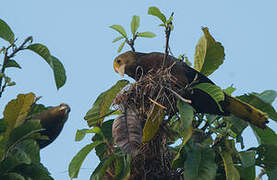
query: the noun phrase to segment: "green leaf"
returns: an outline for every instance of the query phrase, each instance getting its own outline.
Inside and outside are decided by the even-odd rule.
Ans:
[[[184,151],[184,147],[190,138],[191,138],[192,134],[193,127],[191,125],[189,128],[185,130],[182,134],[183,138],[182,140],[182,144],[178,147],[179,149],[177,154],[172,161],[172,163],[171,164],[174,169],[181,168],[184,165],[182,164],[182,166],[179,164],[183,163],[185,161],[186,157],[184,154],[183,149]]]
[[[236,97],[239,98],[241,100],[250,104],[256,108],[264,112],[273,120],[277,122],[277,114],[275,110],[272,106],[271,104],[264,101],[260,97],[261,94],[255,93],[246,95],[248,94],[246,94],[241,96]],[[273,100],[271,98],[270,102]]]
[[[46,168],[40,163],[33,163],[29,165],[23,165],[17,166],[14,170],[14,171],[27,177],[30,177],[27,179],[33,179],[50,180],[54,180],[50,175],[50,174]]]
[[[53,69],[53,60],[52,60],[50,52],[46,46],[42,44],[36,43],[37,44],[32,44],[27,47],[27,49],[28,49],[34,52],[40,56],[49,64],[52,69]]]
[[[150,32],[141,32],[143,33],[138,33],[138,37],[151,38],[155,37],[156,35],[154,33]]]
[[[123,48],[126,42],[127,41],[123,41],[119,47],[117,51],[118,53],[121,52],[121,51]]]
[[[106,171],[110,165],[116,157],[115,154],[113,154],[109,156],[101,161],[90,177],[90,180],[102,180],[104,175],[106,172]]]
[[[165,25],[166,22],[166,18],[164,14],[162,13],[161,12],[157,7],[150,7],[148,10],[148,14],[151,15],[158,17]]]
[[[231,153],[227,151],[224,151],[220,153],[221,156],[223,160],[224,164],[225,172],[226,176],[226,180],[235,180],[240,179],[240,175],[238,171],[234,165],[232,158]]]
[[[122,39],[124,39],[124,37],[122,36],[120,36],[116,38],[111,42],[114,43]]]
[[[71,161],[68,169],[70,178],[77,178],[78,176],[79,171],[83,162],[86,157],[94,148],[100,144],[104,143],[100,141],[97,141],[87,145],[80,150],[74,157]]]
[[[255,166],[253,166],[245,168],[241,166],[235,166],[235,168],[239,171],[240,177],[241,180],[255,180],[256,175]]]
[[[7,41],[11,44],[14,42],[14,34],[11,29],[6,22],[0,19],[0,38],[1,38]]]
[[[251,126],[251,127],[255,135],[257,140],[260,145],[263,144],[269,144],[277,146],[277,135],[272,129],[268,127],[265,129],[258,128],[252,125]]]
[[[277,155],[276,150],[277,152],[277,146],[268,144],[263,144],[265,145],[260,145],[257,149],[256,148],[257,152],[258,157],[256,159],[256,163],[257,165],[261,165],[261,164],[265,166],[266,171],[270,171],[277,167]]]
[[[15,180],[25,180],[24,176],[21,175],[17,173],[10,173],[6,174],[2,174],[4,175],[0,174],[0,179]]]
[[[14,60],[8,60],[5,65],[5,68],[13,67],[21,69],[21,66]]]
[[[11,131],[9,139],[7,143],[7,148],[11,148],[20,143],[24,141],[23,140],[30,138],[32,135],[42,130],[43,130],[40,123],[40,120],[28,120],[28,121],[14,129]]]
[[[113,100],[120,91],[128,84],[129,84],[129,81],[125,80],[120,80],[112,87],[108,90],[104,92],[99,95],[94,103],[92,108],[89,110],[84,118],[86,121],[87,119],[88,124],[90,127],[93,126],[101,125],[103,120],[105,116],[110,115],[116,111],[110,111],[109,109],[113,101]]]
[[[211,74],[222,64],[225,57],[224,48],[221,44],[221,43],[215,41],[215,40],[211,35],[208,30],[209,29],[205,27],[201,29],[204,31],[204,36],[201,37],[196,46],[194,60],[194,69],[195,69],[203,74],[207,76]]]
[[[133,39],[135,36],[136,32],[140,25],[140,20],[139,16],[134,15],[131,22],[131,31],[133,35]]]
[[[245,168],[250,167],[255,165],[255,157],[256,155],[254,151],[248,150],[250,151],[245,151],[239,152],[242,164],[242,167]]]
[[[30,111],[29,110],[28,116],[29,116],[40,113],[48,109],[47,107],[46,107],[42,104],[32,104]]]
[[[253,92],[252,94],[258,97],[263,101],[266,103],[271,104],[273,103],[276,98],[277,94],[277,92],[273,90],[265,90],[267,91],[263,91],[262,93],[257,93]]]
[[[0,136],[5,132],[8,126],[7,120],[6,122],[3,118],[1,119],[0,120]]]
[[[57,89],[61,88],[64,85],[66,81],[66,77],[65,70],[63,65],[56,57],[52,56],[51,56],[53,66],[52,70],[53,69],[55,81]]]
[[[127,39],[127,35],[125,29],[120,25],[113,25],[109,27],[115,30],[123,36],[123,37]]]
[[[8,128],[6,132],[6,136],[8,136],[8,135],[13,128],[17,127],[23,123],[30,109],[30,108],[34,101],[35,96],[33,93],[29,93],[27,94],[19,94],[16,99],[11,100],[6,106],[4,112],[4,118],[8,123]]]
[[[84,138],[87,133],[94,133],[98,134],[101,133],[101,129],[99,127],[95,127],[92,129],[85,129],[77,130],[75,138],[75,141],[80,141]]]
[[[143,129],[143,133],[142,142],[147,142],[151,140],[156,134],[159,129],[160,126],[164,119],[165,111],[159,106],[155,104],[151,112],[148,116],[145,124]]]
[[[216,178],[217,165],[215,162],[215,154],[213,150],[208,148],[203,148],[197,145],[194,146],[189,148],[186,161],[185,160],[184,167],[184,179],[189,180],[201,180],[203,179],[208,180],[212,180]]]
[[[19,149],[23,150],[30,159],[31,159],[32,163],[39,163],[40,161],[40,149],[36,141],[32,139],[26,139],[28,140],[24,140],[22,143],[21,142],[18,146]]]
[[[235,88],[231,85],[231,86],[225,89],[223,89],[224,92],[230,96],[231,96],[231,94],[237,89]]]
[[[186,129],[190,127],[191,126],[194,115],[194,110],[192,106],[187,103],[184,102],[180,100],[178,100],[177,105],[178,110],[180,115],[180,123],[179,125],[181,129],[180,129],[181,131]]]
[[[209,96],[213,98],[217,105],[219,109],[223,112],[222,108],[219,103],[220,101],[224,101],[225,96],[223,92],[220,87],[217,86],[209,83],[200,83],[193,87],[194,89],[196,88],[201,90],[208,94]]]
[[[111,144],[113,144],[112,129],[113,119],[111,120],[105,121],[102,125],[101,129],[101,133],[96,134],[93,138],[93,141],[105,141],[105,138]],[[104,158],[107,151],[107,145],[105,144],[100,144],[95,148],[96,154],[99,158],[102,161]]]
[[[126,179],[126,178],[130,172],[130,163],[131,159],[130,155],[127,155],[119,157],[116,159],[115,170],[115,180],[119,180]]]

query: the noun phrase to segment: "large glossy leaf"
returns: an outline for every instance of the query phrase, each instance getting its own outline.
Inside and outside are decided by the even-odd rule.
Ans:
[[[239,152],[240,158],[241,158],[242,166],[243,167],[245,168],[250,167],[255,165],[255,157],[256,155],[254,151],[250,150],[249,151],[245,151]]]
[[[19,149],[23,150],[26,154],[31,160],[34,163],[39,163],[40,161],[40,149],[36,141],[32,139],[26,139],[28,140],[24,140],[22,143],[21,142],[18,146]]]
[[[78,174],[83,162],[87,156],[94,148],[100,144],[105,143],[100,141],[96,141],[92,143],[87,145],[80,150],[74,157],[71,161],[69,165],[69,170],[68,168],[70,178],[77,178],[78,176]]]
[[[131,31],[133,35],[134,38],[136,33],[136,32],[140,25],[140,20],[139,16],[134,15],[131,22]]]
[[[46,168],[40,163],[33,163],[29,165],[23,165],[17,166],[14,170],[14,171],[27,177],[29,178],[27,179],[33,179],[50,180],[54,180],[50,175],[50,174]]]
[[[151,140],[156,134],[157,133],[162,122],[163,122],[165,113],[163,109],[159,106],[155,104],[151,113],[151,114],[148,115],[146,122],[143,129],[143,133],[142,142],[147,142]]]
[[[93,126],[101,125],[105,115],[109,114],[109,115],[113,113],[114,112],[109,110],[109,109],[113,101],[113,100],[116,96],[129,82],[130,81],[124,80],[120,80],[113,86],[108,90],[104,92],[99,95],[94,103],[92,108],[89,110],[84,118],[87,122],[90,127]]]
[[[11,29],[6,22],[0,19],[0,38],[1,38],[7,41],[11,44],[14,42],[14,34]]]
[[[234,153],[234,151],[236,151],[234,147],[234,142],[230,140],[226,140],[225,146],[224,148],[220,153],[222,160],[223,160],[226,177],[226,180],[235,180],[240,179],[240,175],[238,171],[234,165],[233,161],[232,156]]]
[[[189,149],[187,156],[187,158],[184,164],[184,179],[189,180],[200,180],[204,179],[207,180],[211,180],[215,179],[216,176],[217,166],[215,162],[215,154],[213,150],[208,148],[203,148],[197,145],[195,145]]]
[[[102,125],[101,129],[101,133],[95,134],[94,138],[93,136],[93,141],[103,141],[108,140],[108,143],[113,144],[112,130],[113,120],[112,118],[111,120],[105,121]],[[105,143],[106,144],[101,144],[99,145],[95,148],[96,154],[99,158],[102,161],[104,158],[104,156],[107,151],[107,144]]]
[[[235,166],[235,168],[239,171],[240,177],[241,180],[255,180],[256,175],[255,166],[252,166],[245,168],[241,166]]]
[[[116,157],[116,155],[114,154],[111,155],[101,161],[90,177],[90,180],[102,180],[104,175],[111,164]]]
[[[157,7],[149,7],[148,12],[149,15],[152,15],[158,17],[165,25],[166,21],[166,18],[164,14],[162,13],[161,12]]]
[[[187,103],[184,102],[180,100],[177,102],[177,106],[180,116],[180,123],[178,124],[180,129],[179,131],[182,131],[189,128],[191,126],[194,115],[194,110],[192,106]]]
[[[277,146],[277,135],[272,129],[268,127],[265,129],[261,129],[251,125],[252,130],[253,130],[257,140],[260,145],[263,144],[268,144]]]
[[[4,112],[4,118],[8,123],[8,128],[6,132],[6,135],[8,135],[12,129],[22,124],[24,121],[30,109],[30,108],[34,101],[35,96],[33,93],[30,93],[26,94],[19,94],[17,97],[17,99],[15,99],[9,102],[6,106]]]
[[[218,42],[216,42],[209,32],[207,27],[203,27],[202,29],[204,33],[204,37],[203,35],[198,42],[195,50],[194,63],[194,69],[195,69],[203,74],[207,76],[213,73],[223,62],[225,55],[224,51],[224,47]]]
[[[213,98],[217,105],[220,110],[223,111],[221,106],[220,106],[219,102],[224,100],[225,96],[223,92],[220,87],[217,86],[209,83],[200,83],[193,87],[194,88],[200,89],[201,90],[208,94],[209,96]]]
[[[276,170],[274,170],[277,166],[277,155],[276,150],[277,152],[277,146],[273,145],[266,144],[264,145],[260,145],[257,149],[256,148],[257,152],[256,164],[261,165],[261,164],[264,165],[266,170],[268,174],[272,174],[271,171],[275,172],[276,174]]]
[[[127,38],[127,34],[124,28],[120,25],[113,25],[109,27],[115,30],[119,33],[125,38]]]
[[[276,98],[277,96],[277,92],[273,90],[265,90],[267,91],[263,91],[262,93],[257,93],[253,92],[252,94],[258,97],[266,103],[272,104]]]
[[[11,131],[8,142],[7,143],[7,149],[11,148],[29,138],[36,133],[43,130],[43,128],[42,128],[39,120],[28,120],[28,121],[20,126],[19,126]]]
[[[239,99],[250,104],[256,108],[257,108],[262,111],[266,113],[271,119],[277,122],[277,114],[275,110],[270,103],[266,103],[268,102],[272,102],[275,98],[272,98],[275,96],[270,97],[265,95],[264,91],[263,93],[259,94],[260,93],[247,94],[240,96],[238,96]],[[264,101],[263,99],[269,99]]]
[[[65,70],[63,65],[56,57],[52,56],[51,56],[53,67],[54,76],[57,89],[61,88],[65,83],[66,81],[66,75]]]
[[[94,133],[98,134],[102,131],[101,130],[99,127],[95,127],[91,129],[85,129],[77,130],[75,138],[75,141],[80,141],[84,138],[86,134],[90,133]]]
[[[40,56],[49,64],[52,69],[53,69],[53,60],[52,60],[50,52],[46,46],[42,44],[36,43],[37,44],[32,44],[27,47],[27,49],[28,49],[34,52]]]

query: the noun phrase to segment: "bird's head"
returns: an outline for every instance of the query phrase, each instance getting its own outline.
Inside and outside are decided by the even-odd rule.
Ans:
[[[127,51],[127,52],[121,54],[114,59],[113,65],[115,72],[119,73],[119,74],[122,78],[126,72],[125,71],[126,67],[135,65],[136,63],[136,55],[135,53],[131,51]]]

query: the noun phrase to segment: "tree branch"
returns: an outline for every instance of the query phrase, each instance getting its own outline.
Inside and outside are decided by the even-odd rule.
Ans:
[[[2,75],[0,79],[0,86],[1,90],[0,93],[0,97],[2,97],[3,92],[6,87],[6,83],[2,86],[4,75],[6,67],[6,65],[8,61],[9,59],[10,61],[10,58],[14,57],[16,53],[18,53],[20,51],[25,49],[25,47],[24,47],[26,43],[30,41],[32,42],[32,38],[31,36],[27,38],[26,38],[22,44],[17,48],[16,47],[14,43],[16,42],[14,41],[10,46],[5,49],[3,65],[2,64],[1,73]],[[10,55],[8,55],[8,51],[10,47],[15,47]]]
[[[164,67],[165,63],[166,60],[169,52],[169,41],[171,30],[172,30],[170,26],[169,27],[169,23],[166,27],[165,31],[166,37],[166,41],[165,52],[163,62],[163,66],[161,67]],[[172,12],[171,17],[174,15],[174,12]],[[171,21],[170,24],[172,24]]]

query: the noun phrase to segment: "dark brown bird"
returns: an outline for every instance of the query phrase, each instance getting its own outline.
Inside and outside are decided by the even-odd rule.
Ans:
[[[40,135],[46,136],[50,139],[46,140],[38,140],[38,144],[40,148],[41,149],[47,146],[53,142],[61,132],[63,128],[65,122],[67,121],[69,112],[70,112],[70,108],[69,106],[65,104],[61,104],[61,105],[55,107],[51,107],[44,111],[40,113],[33,115],[29,118],[28,117],[29,120],[34,119],[39,119],[42,127],[45,129],[39,133],[42,134]]]
[[[223,112],[221,112],[216,103],[209,95],[202,91],[198,89],[194,89],[193,94],[187,94],[183,95],[187,99],[191,100],[191,104],[197,112],[213,114],[222,115],[230,115],[230,113],[261,128],[265,128],[268,121],[266,114],[250,105],[241,101],[238,99],[225,94],[225,100],[220,102]],[[126,74],[136,80],[138,80],[140,74],[147,74],[151,70],[155,71],[162,67],[163,63],[164,55],[163,53],[154,52],[150,53],[144,53],[128,51],[116,57],[113,64],[114,70],[122,76]],[[210,79],[189,66],[184,62],[172,56],[168,56],[165,62],[164,67],[168,67],[172,66],[170,73],[177,79],[177,83],[184,87],[192,82],[197,77],[196,83],[194,85],[201,83],[209,83],[214,84]]]

